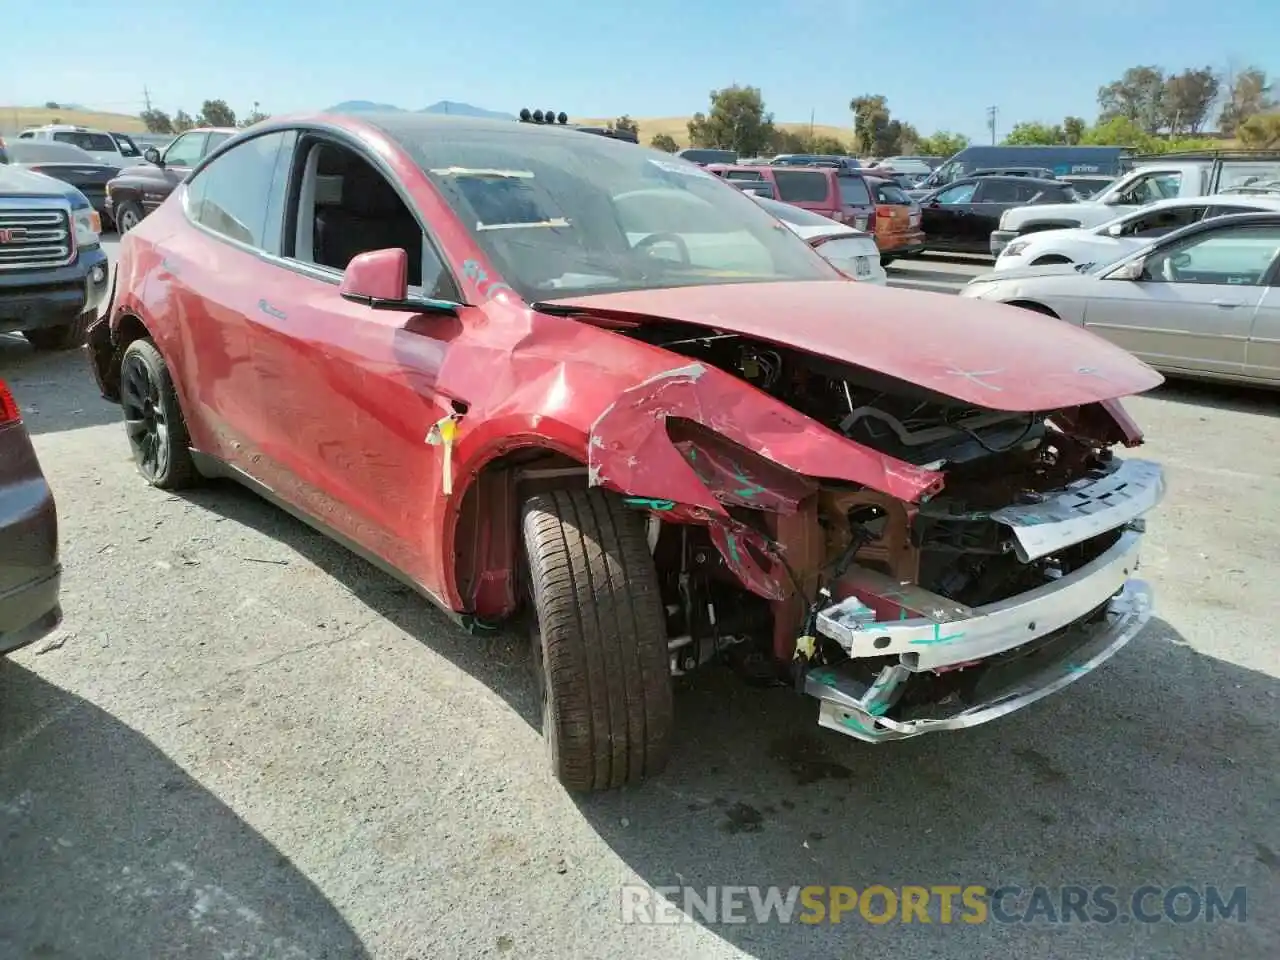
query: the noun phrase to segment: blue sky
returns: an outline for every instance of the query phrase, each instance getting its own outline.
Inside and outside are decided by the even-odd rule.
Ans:
[[[863,92],[886,94],[892,113],[926,133],[945,128],[984,139],[986,106],[998,105],[1001,132],[1019,119],[1058,122],[1069,113],[1094,118],[1097,88],[1137,62],[1173,68],[1256,64],[1280,75],[1280,2],[1269,0],[1139,0],[1079,6],[1046,0],[930,0],[909,6],[858,0],[757,0],[736,4],[691,0],[620,2],[498,0],[436,4],[395,0],[229,0],[205,5],[163,0],[131,0],[109,7],[78,0],[42,0],[26,6],[23,18],[6,17],[0,103],[40,104],[49,99],[132,113],[141,109],[144,84],[157,107],[195,113],[204,98],[221,97],[242,113],[258,100],[266,112],[320,109],[344,99],[368,99],[416,109],[444,98],[515,113],[523,105],[567,111],[571,117],[685,115],[707,107],[707,91],[736,82],[760,87],[776,119],[849,125],[848,99]]]

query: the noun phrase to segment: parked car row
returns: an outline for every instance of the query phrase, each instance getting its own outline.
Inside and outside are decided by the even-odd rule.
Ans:
[[[872,235],[880,252],[882,266],[901,256],[922,250],[924,237],[919,209],[896,183],[873,175],[874,171],[829,165],[783,163],[764,165],[707,164],[706,170],[744,189],[751,190],[759,185],[767,196]]]

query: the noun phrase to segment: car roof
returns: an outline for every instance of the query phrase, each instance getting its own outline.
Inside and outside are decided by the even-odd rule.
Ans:
[[[1218,202],[1235,204],[1244,203],[1252,203],[1273,204],[1280,208],[1280,196],[1275,196],[1264,194],[1240,194],[1217,194],[1194,197],[1181,197],[1164,199],[1144,206],[1135,211],[1158,209],[1173,209],[1191,206],[1207,205],[1211,206]]]
[[[1063,180],[1011,175],[989,175],[980,177],[970,176],[959,178],[941,189],[961,184],[987,182],[992,181],[1040,185],[1046,187],[1065,187],[1071,185]]]

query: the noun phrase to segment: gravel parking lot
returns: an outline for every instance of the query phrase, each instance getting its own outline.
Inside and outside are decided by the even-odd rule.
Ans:
[[[1280,645],[1280,400],[1273,394],[1177,384],[1128,403],[1150,438],[1143,454],[1166,463],[1172,493],[1151,522],[1144,573],[1157,587],[1157,620],[1107,667],[1028,711],[977,729],[872,748],[816,728],[815,705],[786,691],[749,689],[724,671],[708,670],[678,692],[679,737],[668,773],[643,788],[584,799],[569,798],[545,773],[525,646],[520,637],[470,638],[392,580],[251,494],[222,484],[175,497],[149,488],[135,475],[117,410],[100,400],[81,354],[35,355],[19,337],[0,337],[0,372],[18,396],[61,509],[66,629],[0,665],[0,956],[96,960],[155,958],[718,958],[874,957],[1273,958],[1280,955]],[[670,885],[1114,885],[1124,895],[1141,884],[1247,886],[1247,922],[892,924],[877,927],[850,913],[841,924],[628,926],[619,921],[621,884]],[[954,287],[979,267],[924,259],[890,267],[894,283]]]

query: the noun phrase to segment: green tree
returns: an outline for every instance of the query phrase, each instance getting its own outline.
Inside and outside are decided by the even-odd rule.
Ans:
[[[688,124],[691,145],[698,147],[736,150],[742,156],[755,156],[766,149],[774,137],[773,115],[766,112],[760,88],[736,85],[710,92],[710,111],[706,114],[696,112]]]
[[[615,120],[612,125],[613,129],[619,131],[628,132],[634,135],[638,135],[639,130],[638,123],[627,115],[622,115]]]
[[[1219,96],[1220,82],[1213,68],[1207,66],[1202,68],[1189,68],[1166,79],[1163,98],[1164,125],[1174,137],[1185,132],[1198,133],[1208,120],[1211,108]]]
[[[1238,130],[1239,139],[1244,146],[1252,148],[1275,148],[1280,147],[1280,113],[1254,114],[1241,124]]]
[[[1102,120],[1086,131],[1082,139],[1082,143],[1092,145],[1125,146],[1143,152],[1152,152],[1153,138],[1134,120],[1121,116],[1115,116],[1106,120]]]
[[[197,118],[197,126],[232,127],[236,126],[236,114],[224,100],[218,99],[216,100],[207,100],[203,102],[200,114]]]
[[[60,105],[54,101],[47,101],[45,104],[45,108],[48,109],[56,110],[60,109]]]
[[[1070,145],[1080,144],[1087,129],[1087,124],[1082,118],[1073,116],[1065,117],[1062,125],[1062,129],[1064,136],[1064,142]]]
[[[1066,143],[1066,137],[1064,129],[1059,126],[1050,126],[1040,123],[1028,122],[1016,123],[1005,139],[1005,143],[1011,145],[1057,145]]]
[[[1249,117],[1267,111],[1274,103],[1270,95],[1272,85],[1268,81],[1266,73],[1261,68],[1250,66],[1229,79],[1227,99],[1219,115],[1219,130],[1231,136]]]
[[[1147,133],[1154,134],[1162,128],[1165,122],[1164,101],[1166,82],[1165,73],[1159,66],[1130,66],[1119,80],[1098,89],[1098,104],[1101,111],[1099,121],[1106,121],[1120,116],[1137,124]]]
[[[949,157],[970,145],[969,137],[947,131],[938,131],[931,135],[920,139],[917,143],[917,149],[921,154],[926,156]]]
[[[173,122],[167,113],[158,109],[150,109],[142,112],[139,117],[143,122],[148,132],[167,134],[174,132]]]
[[[896,153],[896,142],[891,142],[894,134],[900,132],[891,128],[891,116],[886,97],[878,94],[865,94],[852,99],[849,106],[854,118],[854,140],[857,151],[862,155],[888,156]]]
[[[179,134],[188,130],[196,126],[195,120],[183,110],[179,109],[174,116],[172,122],[172,130],[175,134]]]
[[[252,111],[238,121],[238,126],[242,128],[247,128],[265,120],[269,119],[269,115],[260,110],[258,101],[254,101]]]
[[[650,143],[651,147],[670,153],[675,153],[680,147],[673,137],[664,133],[659,133],[652,137]]]

